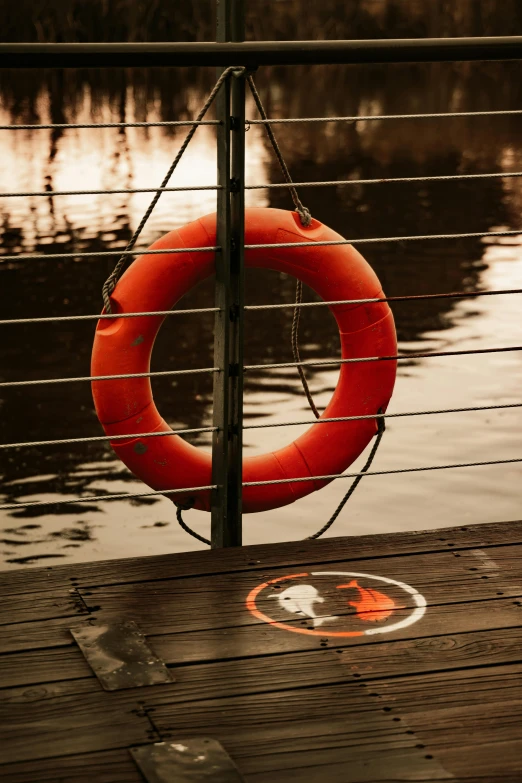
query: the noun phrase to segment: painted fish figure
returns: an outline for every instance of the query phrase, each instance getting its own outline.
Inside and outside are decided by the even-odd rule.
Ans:
[[[400,608],[392,598],[374,589],[361,587],[355,579],[350,582],[351,583],[338,585],[338,589],[353,588],[357,589],[359,593],[359,599],[355,601],[349,601],[348,604],[356,608],[357,617],[361,620],[373,622],[386,620],[392,614],[394,610]]]
[[[319,595],[319,591],[312,585],[301,584],[290,587],[278,594],[270,597],[278,599],[280,607],[295,614],[311,618],[314,628],[319,626],[324,623],[336,620],[337,616],[320,615],[315,612],[314,608],[314,604],[319,603],[324,603],[325,599]]]

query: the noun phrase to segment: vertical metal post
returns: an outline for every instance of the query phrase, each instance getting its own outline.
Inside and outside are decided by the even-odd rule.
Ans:
[[[219,487],[212,494],[211,521],[211,547],[238,546],[242,544],[242,429],[243,407],[243,295],[244,241],[245,106],[245,80],[243,72],[238,72],[223,85],[217,100],[217,117],[221,122],[217,134],[217,164],[219,189],[217,199],[217,243],[222,249],[216,256],[216,276],[215,301],[221,312],[216,314],[214,354],[215,366],[222,370],[214,376],[213,422],[218,429],[214,434],[212,453],[212,482]],[[217,0],[217,42],[242,41],[244,37],[244,0]]]

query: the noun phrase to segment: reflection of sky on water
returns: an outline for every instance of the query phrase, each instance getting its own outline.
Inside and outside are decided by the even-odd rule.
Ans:
[[[22,190],[154,187],[161,181],[187,130],[131,129],[69,130],[54,138],[49,131],[0,132],[0,153],[4,162],[1,191]],[[96,559],[192,549],[200,546],[177,528],[171,502],[163,498],[86,504],[35,512],[0,512],[3,567],[17,567],[24,562]],[[335,536],[518,518],[518,465],[365,478],[332,531]],[[513,220],[508,229],[518,225],[522,194],[518,181],[507,180],[479,188],[389,190],[393,186],[306,191],[303,196],[318,218],[358,236],[416,233],[496,228],[499,222]],[[151,200],[151,194],[14,198],[0,200],[4,226],[2,253],[101,250],[122,247]],[[516,169],[521,163],[518,148],[508,144],[488,157],[441,155],[440,150],[419,157],[420,140],[410,158],[392,147],[378,122],[357,126],[358,154],[345,152],[346,140],[333,125],[320,127],[315,138],[298,125],[290,155],[296,180],[453,172],[466,163],[468,170]],[[522,280],[522,246],[512,239],[461,245],[372,246],[364,250],[391,294],[519,287]],[[516,410],[391,419],[374,470],[518,457],[521,413]],[[498,355],[438,358],[401,364],[390,412],[519,402],[522,367],[519,352]],[[104,445],[21,450],[1,455],[4,466],[3,496],[6,501],[58,500],[79,495],[145,491]],[[519,345],[519,297],[506,296],[440,303],[409,303],[394,307],[403,353]],[[112,262],[42,262],[0,264],[2,308],[8,318],[96,312],[100,305],[100,288]],[[100,434],[87,384],[3,391],[2,442]],[[93,324],[8,328],[2,352],[2,380],[88,374]],[[245,518],[245,543],[301,538],[321,526],[345,493],[349,481],[342,480],[292,506]],[[246,377],[245,424],[312,419],[292,369]],[[164,325],[155,350],[153,369],[207,366],[212,344],[212,317],[174,316]],[[194,377],[153,381],[158,406],[172,426],[202,426],[210,422],[211,378]],[[246,362],[288,360],[290,312],[247,314]],[[164,194],[143,234],[144,245],[171,228],[214,209],[215,192]],[[215,183],[214,132],[210,127],[199,128],[170,184],[203,185]],[[329,312],[319,308],[303,313],[301,336],[303,358],[336,356],[338,342]],[[293,301],[293,282],[275,273],[247,274],[247,302]],[[258,127],[247,133],[249,183],[281,180]],[[306,427],[245,430],[247,455],[281,447]],[[326,406],[336,382],[337,369],[310,370],[310,384],[319,407]],[[289,207],[288,196],[281,192],[254,191],[248,194],[249,204]],[[211,304],[212,287],[207,283],[185,296],[182,307],[202,307]],[[186,520],[206,534],[209,516],[193,511]],[[88,91],[74,121],[92,121]],[[434,130],[422,125],[424,147],[441,144]],[[381,104],[360,101],[359,113],[382,111]],[[133,96],[128,93],[126,120],[134,119]],[[43,97],[39,106],[41,122],[50,119]],[[96,121],[115,121],[108,108]],[[274,89],[270,98],[275,108],[283,100]],[[146,118],[163,119],[153,107]],[[9,115],[0,112],[0,123],[8,123]],[[291,131],[280,129],[284,141]],[[209,444],[205,435],[196,442]]]
[[[51,184],[55,191],[153,188],[160,184],[189,128],[185,127],[176,128],[173,136],[167,136],[164,127],[121,129],[110,128],[65,130],[60,137],[56,153],[53,152],[52,132],[47,130],[33,131],[0,132],[0,147],[3,163],[3,173],[0,190],[4,192],[22,191],[26,192],[43,191]],[[110,249],[115,238],[111,234],[118,215],[133,226],[137,225],[153,198],[153,193],[105,195],[9,198],[2,201],[3,213],[8,215],[11,222],[23,225],[24,245],[12,247],[12,251],[33,249],[36,239],[40,245],[66,242],[75,231],[81,232],[82,239],[100,235]],[[143,232],[140,242],[147,243],[166,230],[188,222],[195,217],[215,210],[215,190],[163,193]],[[213,126],[200,126],[169,183],[173,187],[216,185],[215,148],[215,132]],[[249,143],[249,177],[260,182],[264,169],[265,152],[259,133],[253,132],[246,138]],[[75,118],[76,123],[93,122],[87,94],[82,110]],[[248,193],[248,204],[262,206],[267,202],[263,192]],[[115,122],[115,117],[107,110],[96,122]],[[0,111],[0,124],[10,124],[9,113]],[[41,106],[42,124],[50,121],[48,114]],[[135,112],[128,112],[127,122],[136,121]],[[159,121],[160,117],[152,112],[147,121]]]

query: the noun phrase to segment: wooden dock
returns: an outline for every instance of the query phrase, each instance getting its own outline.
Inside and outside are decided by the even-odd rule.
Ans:
[[[138,783],[144,779],[128,749],[160,742],[180,748],[190,738],[214,738],[224,745],[246,783],[338,783],[454,780],[469,783],[521,783],[522,767],[522,521],[425,532],[332,539],[35,569],[0,574],[0,695],[1,705],[0,778],[3,783]],[[70,632],[122,619],[135,621],[174,681],[105,691]],[[191,779],[227,781],[210,776]]]

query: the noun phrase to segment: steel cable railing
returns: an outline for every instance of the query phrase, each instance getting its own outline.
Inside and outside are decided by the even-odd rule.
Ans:
[[[258,119],[245,121],[246,128],[253,125],[266,125],[308,123],[352,122],[386,121],[426,119],[445,119],[508,116],[522,115],[522,110],[493,110],[458,112],[426,113],[388,115],[363,115],[320,117]],[[0,125],[0,130],[34,130],[79,129],[130,128],[198,126],[211,126],[222,125],[219,120],[198,121],[185,120],[187,121],[153,121],[131,122],[71,123],[23,124]]]
[[[386,243],[402,243],[410,241],[428,241],[517,236],[522,235],[522,228],[513,230],[426,235],[415,235],[394,237],[357,238],[340,240],[309,242],[273,243],[251,244],[245,245],[245,250],[255,250],[264,249],[322,247],[327,246],[356,245]],[[157,254],[220,251],[219,245],[195,248],[182,248],[151,250],[147,249],[133,250],[119,250],[90,252],[78,251],[56,254],[30,254],[0,255],[0,260],[7,261],[46,260],[62,260],[68,258],[99,258],[115,256],[137,256],[145,254]]]
[[[429,119],[446,119],[506,116],[513,115],[522,115],[522,109],[516,110],[494,110],[455,112],[433,113],[399,114],[393,115],[361,115],[293,118],[258,119],[246,121],[247,126],[254,125],[272,125],[283,124],[316,123],[346,122],[350,123],[359,122],[384,121]]]
[[[522,177],[522,172],[493,172],[492,173],[464,174],[427,176],[403,177],[392,177],[365,179],[333,180],[284,183],[265,183],[254,185],[245,185],[245,190],[272,189],[291,188],[293,187],[306,188],[333,186],[367,185],[378,184],[391,184],[418,183],[477,180],[484,180],[504,178],[518,178]]]
[[[158,249],[141,248],[129,250],[89,251],[73,251],[66,253],[53,253],[0,255],[0,260],[5,262],[20,261],[63,260],[73,258],[107,258],[117,256],[130,256],[171,254],[201,252],[216,252],[222,249],[218,246],[206,246],[202,247]]]
[[[346,186],[355,185],[421,183],[436,182],[479,180],[522,178],[522,172],[500,172],[427,176],[403,177],[393,177],[366,179],[335,180],[317,181],[273,183],[264,183],[252,185],[245,185],[245,190],[305,188],[332,186]],[[157,193],[197,191],[217,191],[223,189],[218,185],[202,185],[198,186],[184,186],[125,188],[109,189],[75,190],[57,190],[0,192],[0,198],[31,197],[53,197],[64,196]]]
[[[285,248],[296,248],[319,247],[384,243],[400,243],[412,241],[454,240],[461,239],[513,236],[518,236],[522,235],[522,228],[513,230],[484,232],[471,232],[451,234],[419,235],[367,238],[362,238],[309,242],[268,243],[245,245],[245,249],[249,250]]]
[[[222,125],[221,121],[215,120],[200,121],[194,120],[187,120],[185,121],[159,121],[125,122],[79,123],[59,123],[37,124],[22,124],[0,125],[0,130],[44,130],[97,129],[114,128],[118,129],[131,128],[170,127],[214,126]]]
[[[200,186],[177,186],[155,187],[126,188],[106,189],[80,190],[71,190],[57,191],[53,190],[18,192],[0,192],[0,198],[31,197],[55,197],[59,196],[98,195],[128,194],[151,193],[183,192],[192,191],[217,191],[223,189],[217,185],[202,185]]]
[[[327,359],[323,360],[309,360],[264,364],[244,365],[243,370],[247,371],[281,369],[296,367],[330,366],[383,361],[396,361],[438,357],[486,354],[522,351],[522,346],[508,346],[508,347],[420,353],[398,355]],[[83,382],[95,382],[140,378],[146,378],[208,373],[216,373],[221,371],[216,367],[177,370],[155,371],[140,373],[119,374],[96,376],[87,376],[0,382],[0,388]]]
[[[522,229],[513,230],[393,237],[380,237],[317,242],[278,243],[245,245],[246,250],[285,248],[301,249],[354,244],[393,243],[521,236]],[[287,183],[264,183],[245,186],[245,190],[403,183],[415,183],[520,178],[522,172],[493,172],[482,174],[462,174],[431,176]],[[321,367],[363,362],[418,359],[522,351],[522,345],[499,348],[447,351],[340,359],[312,360],[251,365],[245,365],[244,371],[262,371],[300,367]],[[362,115],[347,117],[293,118],[248,120],[245,126],[301,123],[360,122],[398,120],[466,118],[522,115],[522,110],[462,112],[402,115]],[[243,425],[243,429],[253,429],[346,422],[367,419],[381,419],[521,408],[522,403],[502,404],[317,419]],[[494,460],[315,476],[243,483],[243,487],[253,487],[266,485],[402,474],[424,471],[513,464],[522,462],[522,458]],[[245,306],[245,310],[268,310],[385,302],[476,297],[522,293],[522,289],[507,289],[498,291],[459,292],[361,299]],[[95,258],[193,252],[220,252],[220,246],[150,250],[145,248],[94,252],[73,251],[66,253],[0,255],[0,260],[9,261],[78,258]],[[204,486],[136,493],[103,494],[71,499],[15,503],[0,505],[0,510],[15,510],[27,508],[193,493],[218,489],[218,484]],[[209,426],[130,435],[100,436],[0,444],[0,449],[49,446],[216,432],[218,428]],[[0,198],[127,194],[199,191],[220,191],[219,184],[188,187],[123,188],[107,190],[37,191],[0,193]],[[77,382],[97,381],[220,372],[218,367],[114,375],[4,382],[0,383],[1,388]],[[95,320],[102,318],[124,318],[221,312],[218,307],[180,310],[50,317],[0,320],[0,325]],[[0,126],[0,130],[41,130],[85,128],[115,128],[220,125],[217,121],[194,121],[20,125]]]
[[[446,293],[411,295],[371,298],[365,299],[352,299],[290,303],[281,303],[261,305],[248,305],[244,306],[244,311],[256,311],[282,309],[309,308],[321,306],[354,305],[390,302],[400,302],[447,299],[461,299],[488,296],[522,294],[522,289],[500,289],[502,290],[450,292]],[[164,317],[172,315],[200,314],[221,312],[220,308],[214,307],[198,308],[173,310],[94,314],[11,319],[0,319],[0,325],[37,324],[111,319],[142,317]]]
[[[85,376],[64,378],[41,379],[22,381],[4,382],[0,383],[0,388],[68,383],[77,382],[86,382],[116,380],[139,378],[164,377],[164,376],[185,375],[220,372],[219,368],[213,367],[211,368],[201,368],[147,372],[141,373],[119,374],[96,376]]]
[[[368,476],[375,476],[392,475],[441,470],[488,466],[494,466],[521,463],[522,458],[469,462],[385,470],[322,475],[249,482],[242,482],[242,487],[253,487],[319,481],[330,481],[338,479],[361,478]],[[217,485],[207,485],[194,487],[161,490],[138,493],[129,493],[94,495],[64,500],[33,501],[0,505],[0,510],[16,510],[48,506],[62,506],[81,503],[122,500],[163,495],[187,494],[217,489]]]
[[[522,403],[508,403],[504,404],[430,410],[370,414],[341,417],[329,417],[290,421],[243,425],[243,430],[273,428],[291,426],[299,426],[369,420],[448,414],[453,413],[476,412],[502,410],[522,407]],[[39,441],[16,442],[5,444],[0,444],[0,450],[27,447],[33,447],[67,445],[82,443],[117,441],[142,438],[161,437],[215,432],[218,428],[209,426],[207,427],[180,429],[161,432],[132,433],[121,435],[112,435],[81,437]]]

